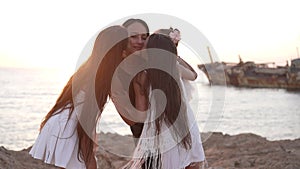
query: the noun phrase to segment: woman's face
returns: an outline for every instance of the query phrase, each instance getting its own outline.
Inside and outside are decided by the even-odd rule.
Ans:
[[[176,46],[177,46],[180,40],[181,40],[181,36],[179,31],[177,30],[175,30],[171,32],[170,33],[169,35],[170,37]]]
[[[143,49],[145,43],[147,38],[147,30],[144,26],[144,25],[138,22],[135,22],[127,27],[127,29],[129,33],[129,38],[127,48],[127,53],[128,55],[132,54],[132,53],[140,50]]]

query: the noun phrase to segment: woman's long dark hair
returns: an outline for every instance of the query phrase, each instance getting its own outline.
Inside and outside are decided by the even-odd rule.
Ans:
[[[94,47],[91,55],[87,61],[81,65],[79,69],[71,76],[57,100],[55,104],[45,117],[40,126],[40,130],[44,127],[47,121],[53,116],[60,113],[64,110],[69,109],[69,119],[77,105],[74,101],[74,97],[81,91],[85,91],[86,99],[81,113],[78,117],[79,121],[77,125],[77,130],[79,141],[78,159],[79,159],[79,154],[88,169],[94,154],[93,149],[95,144],[91,136],[95,131],[96,124],[100,115],[103,110],[108,98],[111,94],[111,82],[113,74],[115,70],[122,60],[122,53],[126,48],[128,42],[127,38],[128,34],[127,30],[123,27],[119,26],[111,26],[100,32],[95,41]],[[90,106],[89,99],[96,99],[97,105],[92,105],[98,107],[98,112],[91,112],[85,111],[84,106]],[[89,119],[91,130],[86,128],[80,123],[82,119],[85,120]],[[92,86],[93,90],[88,89]]]
[[[164,111],[161,116],[157,118],[155,122],[156,126],[156,131],[158,135],[161,131],[161,127],[162,121],[165,121],[168,126],[176,125],[173,129],[175,136],[182,139],[180,143],[187,149],[191,149],[191,136],[190,136],[188,120],[186,114],[187,112],[185,102],[182,101],[183,96],[180,89],[179,84],[179,73],[176,67],[176,61],[177,51],[176,47],[172,41],[169,37],[161,34],[152,34],[149,38],[146,48],[148,50],[152,48],[161,49],[167,52],[162,53],[154,52],[152,58],[155,59],[155,57],[166,57],[165,54],[170,56],[167,58],[168,62],[166,66],[171,66],[172,72],[167,72],[157,69],[147,69],[147,75],[152,88],[152,90],[157,89],[162,90],[165,94],[167,100],[166,107]],[[174,77],[173,77],[168,73],[173,73]],[[150,56],[151,54],[150,50],[149,52]]]

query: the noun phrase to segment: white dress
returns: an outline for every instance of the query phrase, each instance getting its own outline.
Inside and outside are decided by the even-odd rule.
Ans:
[[[76,106],[69,120],[68,119],[69,113],[69,109],[64,110],[60,113],[51,117],[46,123],[40,132],[34,144],[29,153],[32,157],[38,159],[42,160],[46,163],[54,165],[60,167],[68,169],[84,169],[86,168],[83,160],[79,161],[77,157],[78,151],[78,140],[79,142],[77,131],[76,129],[78,121],[76,115]]]
[[[201,162],[205,160],[205,156],[204,151],[201,140],[200,133],[199,129],[195,120],[193,112],[191,108],[187,104],[188,113],[187,111],[189,121],[190,129],[190,133],[192,142],[191,149],[189,150],[183,149],[185,148],[178,144],[171,149],[162,154],[162,160],[161,158],[162,164],[162,168],[165,169],[182,169],[194,162]]]
[[[156,157],[161,156],[161,164],[156,165],[160,159],[156,158],[150,159],[156,161],[149,164],[146,164],[146,168],[177,169],[183,169],[188,166],[192,163],[197,162],[201,162],[205,161],[205,156],[204,151],[201,140],[200,132],[193,112],[188,102],[187,95],[185,87],[181,80],[181,86],[184,86],[183,92],[187,108],[187,114],[188,120],[189,130],[191,137],[192,142],[191,149],[186,150],[178,141],[175,141],[171,131],[164,121],[161,126],[161,133],[159,137],[155,133],[155,125],[154,121],[156,112],[156,107],[154,98],[150,95],[150,111],[147,115],[147,119],[144,125],[142,133],[136,148],[135,149],[132,160],[123,167],[125,169],[132,169],[141,168],[142,162],[143,164],[143,159],[155,156]],[[157,146],[159,147],[159,151],[157,151]]]

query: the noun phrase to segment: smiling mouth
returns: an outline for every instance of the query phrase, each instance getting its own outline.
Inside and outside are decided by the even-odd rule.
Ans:
[[[139,50],[140,50],[144,47],[142,46],[135,46],[134,49]]]

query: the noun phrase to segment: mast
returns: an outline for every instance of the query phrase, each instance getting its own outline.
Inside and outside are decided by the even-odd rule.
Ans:
[[[213,62],[212,55],[211,54],[209,46],[207,46],[208,53],[211,61],[212,64]]]

